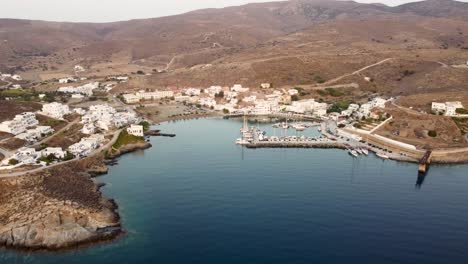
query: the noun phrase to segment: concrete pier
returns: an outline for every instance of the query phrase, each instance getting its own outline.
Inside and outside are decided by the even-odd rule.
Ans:
[[[332,141],[326,142],[312,141],[298,141],[278,142],[262,141],[259,141],[244,145],[248,148],[253,148],[251,149],[260,148],[320,148],[324,149],[328,148],[341,149],[346,149],[346,145],[336,142]]]

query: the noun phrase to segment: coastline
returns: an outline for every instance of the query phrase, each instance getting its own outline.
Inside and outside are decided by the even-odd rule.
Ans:
[[[105,150],[92,159],[87,158],[68,164],[62,166],[68,168],[73,168],[76,164],[80,164],[80,170],[74,170],[75,174],[85,174],[88,181],[92,182],[94,190],[89,193],[95,193],[99,198],[99,210],[90,211],[86,211],[86,206],[81,204],[75,204],[66,199],[59,200],[60,207],[74,207],[83,209],[81,215],[103,214],[99,217],[107,217],[109,221],[100,223],[101,225],[93,226],[94,233],[92,233],[88,236],[59,241],[51,244],[35,244],[27,241],[26,237],[35,231],[29,226],[26,231],[22,222],[15,226],[14,220],[11,224],[10,233],[4,229],[0,228],[0,247],[13,250],[24,251],[35,251],[60,252],[77,249],[115,240],[126,233],[120,222],[120,215],[118,211],[118,204],[111,198],[107,198],[102,194],[101,189],[106,184],[98,182],[93,179],[102,175],[107,174],[109,166],[118,164],[117,159],[126,154],[141,150],[143,150],[153,147],[149,142],[140,142],[138,143],[128,144],[113,153],[108,155],[104,155]],[[214,117],[221,117],[224,115],[218,114],[206,114],[202,115],[185,116],[160,119],[163,122]],[[46,176],[33,177],[33,175],[26,175],[4,180],[20,183],[26,178],[34,179],[38,178],[44,180]],[[439,165],[449,165],[466,164],[468,160],[460,160],[456,162],[448,162],[437,160],[433,160],[432,164]],[[346,149],[343,145],[335,146],[321,145],[313,148],[323,148]],[[418,161],[403,157],[400,159],[392,157],[391,160],[414,163]],[[55,227],[61,228],[64,225],[73,224],[73,222],[62,221],[63,217],[59,215],[59,225]],[[297,145],[292,148],[304,148],[305,146]],[[1,221],[2,215],[0,215],[0,224],[4,224]],[[50,170],[59,169],[62,167],[58,167]],[[29,217],[27,211],[25,216]],[[21,193],[16,196],[21,197]],[[36,223],[31,223],[32,227]],[[18,229],[21,231],[13,231]]]

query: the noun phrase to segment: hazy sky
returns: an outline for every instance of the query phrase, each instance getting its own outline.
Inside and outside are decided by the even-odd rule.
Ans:
[[[148,18],[172,15],[203,8],[218,8],[228,6],[239,5],[251,2],[268,2],[273,0],[163,0],[165,1],[157,0],[0,0],[0,18],[11,18],[36,19],[54,21],[93,22],[102,22],[126,20],[138,18]],[[369,3],[374,2],[381,2],[390,5],[396,5],[412,1],[410,0],[357,0],[357,2]]]

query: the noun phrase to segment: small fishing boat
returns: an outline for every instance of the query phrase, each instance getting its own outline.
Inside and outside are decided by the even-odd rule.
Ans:
[[[389,159],[389,156],[386,155],[382,153],[376,153],[377,156],[383,159]]]
[[[369,156],[369,151],[367,149],[363,148],[361,148],[362,153],[367,156],[368,154]]]
[[[351,148],[348,152],[350,155],[357,158],[359,155],[355,150],[351,150]]]

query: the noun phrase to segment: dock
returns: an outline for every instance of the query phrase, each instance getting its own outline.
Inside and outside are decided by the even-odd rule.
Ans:
[[[419,167],[418,169],[419,173],[425,173],[427,172],[427,168],[430,163],[431,163],[432,151],[430,150],[428,150],[423,156],[420,160],[419,163]]]
[[[346,145],[333,141],[329,141],[325,142],[315,141],[312,142],[308,141],[281,142],[262,141],[253,142],[245,145],[248,148],[254,149],[259,148],[311,148],[332,149],[330,148],[339,149],[346,149]]]

